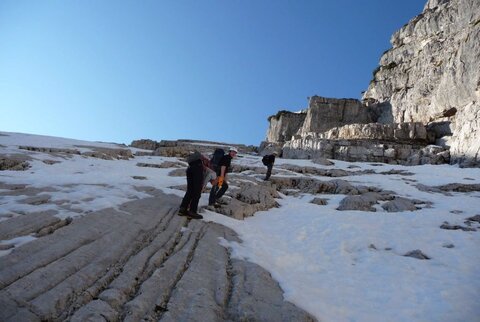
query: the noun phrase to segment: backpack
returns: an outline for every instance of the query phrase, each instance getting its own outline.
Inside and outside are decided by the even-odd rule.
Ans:
[[[189,164],[195,161],[200,160],[202,159],[202,155],[199,151],[195,150],[194,152],[189,155],[186,159],[187,163],[189,163]]]
[[[266,156],[263,156],[262,161],[262,163],[266,166],[270,165],[269,164],[269,159],[268,155],[264,155]]]
[[[212,157],[210,160],[210,162],[211,168],[215,170],[218,166],[220,162],[220,161],[225,154],[225,153],[224,149],[220,148],[216,148],[214,152]]]

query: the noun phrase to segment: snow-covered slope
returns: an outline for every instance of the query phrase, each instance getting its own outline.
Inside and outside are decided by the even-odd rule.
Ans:
[[[453,166],[429,166],[407,167],[382,164],[354,163],[335,161],[334,165],[324,166],[305,160],[276,159],[272,181],[280,192],[279,206],[239,221],[204,208],[204,220],[217,222],[234,229],[242,239],[242,243],[219,241],[223,246],[230,247],[234,256],[254,262],[265,268],[279,281],[287,299],[323,321],[476,321],[480,315],[477,300],[480,296],[480,196],[480,169],[463,169]],[[0,158],[5,165],[10,160],[26,163],[23,171],[7,170],[0,171],[0,223],[6,225],[10,219],[29,214],[49,211],[61,218],[87,216],[91,212],[110,207],[117,208],[127,201],[151,197],[147,192],[150,187],[183,197],[183,191],[174,188],[185,184],[182,167],[186,166],[183,160],[147,155],[122,158],[92,156],[98,149],[142,151],[109,143],[88,142],[24,134],[0,132]],[[320,174],[333,170],[345,170],[341,179],[356,187],[370,187],[389,194],[389,198],[404,198],[415,202],[415,211],[388,212],[382,207],[390,200],[378,200],[372,204],[373,211],[337,210],[346,196],[342,194],[319,194],[294,186],[287,188],[281,186],[289,178],[329,183],[333,178]],[[263,184],[261,157],[241,154],[233,163],[243,172],[232,173],[231,178]],[[25,243],[34,243],[37,239],[30,234],[0,241],[0,255],[9,256]],[[316,197],[323,197],[325,205],[310,203]],[[202,196],[200,206],[207,206],[207,193]],[[404,256],[413,250],[417,257]],[[173,171],[180,174],[168,175]]]

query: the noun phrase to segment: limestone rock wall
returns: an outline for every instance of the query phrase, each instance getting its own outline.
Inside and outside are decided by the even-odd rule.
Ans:
[[[283,148],[283,157],[288,158],[310,159],[323,158],[342,160],[352,162],[360,161],[367,162],[380,162],[392,164],[411,165],[434,164],[440,164],[449,163],[450,159],[450,152],[446,149],[435,145],[407,144],[398,143],[394,142],[369,140],[335,140],[312,138],[304,138],[290,141],[285,144]]]
[[[337,127],[335,127],[323,133],[317,133],[313,132],[299,137],[301,138],[313,138],[333,140],[356,140],[361,139],[365,140],[390,141],[400,143],[411,143],[426,144],[433,140],[430,136],[425,126],[421,123],[417,122],[418,123],[400,123],[384,124],[378,123],[358,124],[354,124]]]
[[[269,128],[267,132],[267,141],[274,143],[282,143],[290,140],[293,135],[297,133],[304,123],[304,121],[307,113],[301,112],[296,113],[287,111],[280,111],[275,115],[269,116]]]
[[[479,137],[480,89],[480,0],[429,0],[426,5],[423,12],[395,33],[391,38],[392,48],[384,53],[368,89],[362,98],[367,102],[390,102],[393,122],[421,122],[428,124],[439,122],[450,122],[452,136],[443,141],[450,146],[453,160],[469,164],[480,163],[479,157],[480,143]]]
[[[353,99],[341,99],[329,98],[317,96],[313,96],[310,100],[305,120],[300,130],[300,135],[311,132],[324,132],[336,127],[349,124],[360,123],[366,123],[377,122],[378,116],[373,108],[369,108],[363,105],[359,100]]]

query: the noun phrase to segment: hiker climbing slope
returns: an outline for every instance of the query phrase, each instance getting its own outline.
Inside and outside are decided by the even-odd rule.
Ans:
[[[228,188],[227,178],[226,177],[228,172],[230,172],[231,162],[232,158],[236,157],[238,150],[234,147],[229,147],[229,153],[225,155],[221,158],[219,163],[217,169],[218,182],[216,186],[212,187],[209,198],[209,206],[218,206],[217,200],[222,197]]]
[[[277,154],[277,152],[273,152],[273,153],[269,155],[265,155],[262,159],[262,163],[266,166],[267,166],[267,171],[266,176],[264,179],[265,181],[270,179],[271,174],[272,170],[275,160],[275,158]]]

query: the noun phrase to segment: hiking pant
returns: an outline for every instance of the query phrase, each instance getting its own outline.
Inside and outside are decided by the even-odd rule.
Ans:
[[[209,205],[214,204],[216,200],[222,197],[227,190],[228,189],[228,185],[227,182],[224,182],[221,188],[219,190],[218,185],[213,186],[210,192],[209,201]]]
[[[271,165],[267,165],[267,171],[266,175],[265,180],[268,180],[270,178],[273,166],[273,164],[269,164]]]
[[[195,213],[197,212],[199,200],[201,196],[201,192],[203,187],[203,165],[200,159],[191,163],[187,169],[186,173],[187,175],[187,190],[180,206],[181,209],[188,209],[189,206],[190,211]]]

